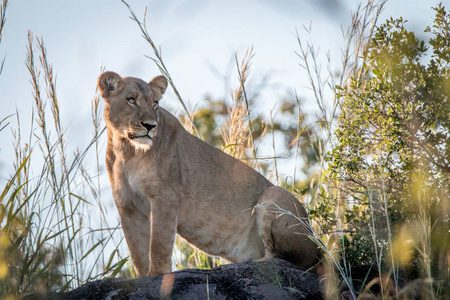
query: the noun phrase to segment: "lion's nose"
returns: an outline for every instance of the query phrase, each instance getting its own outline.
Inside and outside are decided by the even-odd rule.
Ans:
[[[149,132],[157,126],[156,124],[152,124],[141,122],[141,125],[145,127]]]

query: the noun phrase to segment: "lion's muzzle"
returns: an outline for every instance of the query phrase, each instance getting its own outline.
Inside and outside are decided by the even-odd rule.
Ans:
[[[156,128],[157,125],[155,124],[153,124],[141,122],[141,125],[146,128],[148,132],[147,135],[152,129]]]

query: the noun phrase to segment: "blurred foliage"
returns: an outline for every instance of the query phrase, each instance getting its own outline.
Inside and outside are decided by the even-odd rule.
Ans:
[[[304,189],[306,184],[316,172],[314,168],[318,162],[317,150],[320,139],[316,134],[317,129],[315,125],[307,123],[307,116],[304,112],[300,110],[294,95],[290,95],[277,101],[279,105],[278,117],[272,124],[268,124],[263,114],[253,115],[251,120],[252,128],[252,138],[259,144],[266,135],[273,130],[275,135],[279,134],[283,137],[284,145],[280,147],[287,150],[286,156],[290,157],[294,157],[296,150],[296,145],[299,145],[298,154],[303,160],[302,172],[309,177],[305,180],[296,182],[295,190]],[[204,141],[221,149],[236,145],[225,144],[224,141],[222,131],[227,129],[226,121],[233,104],[230,105],[225,99],[213,99],[209,97],[206,98],[207,106],[197,109],[195,113],[194,122]],[[260,159],[261,170],[266,177],[270,177],[270,165],[274,158],[265,161],[260,157],[256,157]],[[179,117],[183,123],[187,122],[183,115]],[[252,107],[254,102],[258,102],[257,98],[251,100]],[[248,154],[242,159],[249,159]],[[246,152],[251,152],[248,148]]]
[[[53,247],[48,247],[48,242],[63,232],[52,234],[49,231],[46,235],[44,229],[34,233],[33,230],[35,213],[27,214],[24,208],[30,201],[30,197],[23,199],[19,196],[23,191],[23,187],[26,183],[20,184],[20,174],[26,166],[29,157],[26,157],[18,168],[16,172],[4,187],[0,196],[0,295],[16,295],[28,291],[45,291],[48,287],[57,288],[61,288],[63,282],[61,274],[61,267],[65,262],[65,255],[61,246],[57,245]]]
[[[288,95],[277,101],[276,118],[269,125],[263,113],[256,114],[252,113],[251,120],[252,136],[257,148],[268,134],[280,135],[284,145],[277,145],[284,150],[283,157],[287,158],[300,157],[303,163],[301,170],[306,179],[296,180],[294,185],[291,180],[279,180],[283,186],[298,193],[303,192],[311,180],[317,173],[317,165],[319,161],[318,152],[319,145],[322,141],[321,137],[317,135],[318,129],[317,124],[309,124],[307,114],[300,109],[302,105],[295,95]],[[237,117],[232,114],[233,109],[242,104],[239,100],[228,101],[224,98],[214,99],[207,97],[205,106],[196,110],[193,120],[204,141],[221,149],[234,156],[236,151],[228,152],[230,148],[244,146],[244,154],[238,158],[247,163],[256,159],[251,154],[251,144],[240,145],[224,142],[224,131],[229,130],[231,122]],[[271,177],[274,157],[264,157],[257,155],[256,157],[262,174],[267,177]],[[254,98],[249,99],[249,108],[254,107],[258,100],[259,94],[253,92]],[[179,119],[185,124],[189,122],[182,114]],[[244,128],[249,132],[249,127]]]
[[[448,251],[450,156],[450,18],[441,3],[435,10],[436,14],[432,28],[425,29],[431,36],[429,42],[419,41],[414,33],[407,30],[404,19],[390,19],[378,27],[368,46],[366,62],[362,67],[361,79],[352,78],[347,86],[336,87],[338,95],[341,99],[341,114],[335,136],[339,143],[329,153],[329,171],[335,187],[339,192],[337,200],[345,205],[345,224],[350,233],[345,237],[344,248],[347,261],[354,265],[382,260],[384,266],[397,266],[414,259],[415,264],[411,276],[424,276],[442,278],[448,276]],[[410,236],[413,252],[404,250],[396,239],[403,241]],[[414,235],[408,234],[401,230],[405,225],[413,229]],[[415,257],[397,259],[403,255]],[[405,253],[394,253],[394,249]]]

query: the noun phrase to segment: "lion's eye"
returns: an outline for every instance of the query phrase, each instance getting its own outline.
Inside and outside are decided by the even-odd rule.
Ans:
[[[128,97],[127,100],[128,104],[133,105],[137,104],[136,103],[136,99],[133,97]]]
[[[153,102],[153,106],[156,107],[157,107],[159,103],[160,102],[156,100]]]

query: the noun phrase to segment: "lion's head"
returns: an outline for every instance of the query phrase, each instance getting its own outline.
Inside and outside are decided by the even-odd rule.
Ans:
[[[115,72],[105,72],[99,78],[98,85],[102,96],[106,102],[105,113],[105,119],[109,128],[123,138],[127,138],[136,149],[147,150],[153,145],[153,140],[157,134],[158,130],[158,104],[168,85],[167,79],[163,76],[157,76],[147,83],[140,79],[131,77],[123,78]]]

